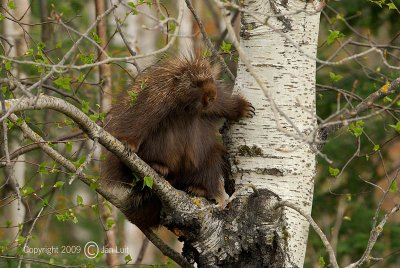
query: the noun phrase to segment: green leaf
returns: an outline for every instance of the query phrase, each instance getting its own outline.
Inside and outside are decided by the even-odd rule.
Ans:
[[[129,99],[131,104],[134,105],[136,103],[137,97],[137,93],[133,91],[127,91]]]
[[[386,0],[369,0],[367,1],[375,4],[382,8],[382,4],[384,4]]]
[[[92,205],[91,206],[91,207],[94,213],[95,213],[98,217],[99,213],[98,205],[96,204]]]
[[[7,4],[7,5],[11,10],[15,10],[15,5],[14,0],[9,0]]]
[[[72,210],[73,209],[69,209],[69,210],[62,214],[57,214],[55,215],[58,221],[63,222],[68,221],[66,220],[71,220],[72,222],[76,224],[78,221],[78,220],[74,214]]]
[[[82,156],[82,157],[77,160],[78,161],[73,161],[72,163],[74,164],[76,168],[80,167],[85,161],[86,160],[86,156]]]
[[[24,119],[21,117],[19,117],[16,122],[17,125],[20,126],[24,123]]]
[[[100,44],[101,42],[101,40],[97,33],[94,31],[92,32],[92,36],[94,40],[97,44]]]
[[[125,256],[124,259],[126,264],[127,264],[132,261],[132,258],[129,254]]]
[[[95,191],[99,186],[99,181],[95,181],[90,183],[90,188]]]
[[[380,147],[377,143],[375,146],[374,144],[373,151],[377,152],[375,151],[379,151]]]
[[[336,39],[339,39],[344,37],[345,35],[339,31],[335,31],[329,30],[330,33],[328,37],[327,36],[327,41],[326,41],[328,45],[332,44]]]
[[[21,245],[25,243],[26,239],[26,237],[22,236],[18,236],[15,241],[15,243],[16,241],[18,245]]]
[[[96,114],[89,115],[89,117],[92,121],[96,122],[99,118],[99,114],[96,113]]]
[[[86,115],[89,111],[89,102],[84,100],[82,100],[82,110]]]
[[[330,77],[333,82],[341,81],[340,80],[344,77],[341,75],[336,75],[335,73],[331,72],[329,72]]]
[[[395,124],[397,125],[388,125],[393,128],[398,132],[400,133],[400,121],[399,121]]]
[[[399,191],[396,180],[393,180],[393,181],[389,189],[389,192],[394,193]]]
[[[319,259],[319,264],[321,267],[325,267],[326,264],[323,256],[320,256]]]
[[[133,3],[133,2],[129,2],[127,3],[129,7],[136,9],[137,8],[136,4]]]
[[[78,78],[78,81],[81,82],[83,82],[85,78],[85,74],[81,73],[80,74]]]
[[[5,18],[5,17],[1,12],[0,14],[0,21],[4,20]]]
[[[149,176],[145,176],[143,180],[143,186],[142,190],[145,187],[150,187],[148,188],[152,189],[153,183],[153,178]]]
[[[71,142],[67,142],[65,145],[66,150],[67,152],[71,152],[73,147]]]
[[[210,50],[206,48],[201,52],[203,53],[201,53],[203,58],[206,58],[211,56],[212,54]]]
[[[223,41],[222,45],[221,46],[221,50],[225,53],[229,53],[231,52],[232,44],[231,44],[227,42]]]
[[[385,96],[384,99],[384,103],[391,103],[393,101],[389,96]]]
[[[107,219],[107,228],[108,230],[112,228],[115,224],[115,220],[114,219],[110,217],[110,218]]]
[[[104,120],[105,118],[105,113],[94,113],[96,114],[89,115],[89,117],[92,121],[97,122],[99,120]]]
[[[37,45],[37,49],[41,52],[44,48],[45,50],[46,46],[45,43],[41,42],[38,42]]]
[[[363,132],[364,122],[361,120],[354,122],[349,125],[349,129],[350,133],[352,133],[355,137],[359,137],[361,136]]]
[[[48,174],[47,166],[46,162],[42,162],[39,166],[38,171],[40,175],[47,174]]]
[[[11,62],[9,61],[7,61],[3,64],[5,65],[5,69],[8,71],[12,70],[11,69]]]
[[[57,181],[54,185],[53,187],[56,188],[60,188],[66,183],[62,181]]]
[[[70,82],[71,84],[71,78],[67,77],[61,77],[53,81],[55,85],[56,85],[61,88],[67,90],[71,90]]]
[[[93,63],[95,58],[95,54],[91,54],[87,55],[83,54],[79,54],[80,60],[85,64],[91,64]]]
[[[169,25],[169,31],[173,33],[174,32],[175,32],[177,24],[176,26],[176,23],[174,21],[170,21],[168,25]]]
[[[97,182],[100,178],[100,176],[88,175],[86,175],[86,178],[92,182]]]
[[[62,48],[62,42],[60,41],[56,43],[56,48]]]
[[[14,124],[14,123],[7,119],[7,127],[9,130],[13,128]]]
[[[42,207],[47,207],[49,205],[49,201],[47,199],[43,199],[42,202]]]
[[[22,190],[22,194],[24,195],[28,195],[34,192],[34,189],[32,187],[28,186],[24,187]]]
[[[42,66],[38,65],[39,66],[36,66],[38,71],[40,74],[44,73],[44,68]],[[36,59],[35,62],[39,63],[43,63],[43,60],[39,59]]]
[[[342,21],[346,20],[345,19],[342,14],[341,15],[340,13],[336,15],[336,19]]]
[[[388,6],[389,10],[394,9],[392,10],[397,10],[397,8],[394,3],[387,3],[389,4],[385,4]]]
[[[25,53],[25,55],[29,56],[33,55],[34,51],[32,48],[31,48],[27,49],[27,51]]]
[[[340,172],[340,170],[336,168],[330,167],[329,166],[329,171],[330,175],[336,177]]]

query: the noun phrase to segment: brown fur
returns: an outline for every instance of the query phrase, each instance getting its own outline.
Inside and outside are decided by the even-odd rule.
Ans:
[[[196,57],[192,59],[174,59],[165,61],[148,69],[138,76],[135,82],[129,90],[137,93],[137,97],[134,103],[128,95],[122,96],[115,107],[111,110],[106,129],[112,133],[118,139],[127,143],[134,152],[168,180],[175,188],[211,199],[223,200],[225,192],[223,186],[223,175],[226,168],[223,158],[225,151],[224,147],[218,140],[218,124],[221,119],[238,120],[242,117],[254,115],[254,108],[242,97],[238,95],[232,95],[230,90],[222,85],[217,86],[211,65],[207,60]],[[123,210],[132,222],[142,227],[153,227],[159,224],[161,201],[146,188],[142,190],[142,183],[140,182],[132,188],[131,200]],[[126,167],[111,153],[107,153],[102,172],[103,183],[112,186],[125,186],[135,180],[131,171]]]

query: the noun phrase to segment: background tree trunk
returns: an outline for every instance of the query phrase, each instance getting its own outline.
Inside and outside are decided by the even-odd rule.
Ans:
[[[303,50],[309,55],[316,55],[319,20],[319,13],[311,14],[300,12],[294,15],[269,18],[268,22],[276,31],[254,19],[248,14],[264,14],[273,16],[282,13],[292,13],[299,10],[304,10],[306,3],[302,1],[272,1],[264,0],[250,1],[246,0],[243,7],[247,10],[242,17],[241,35],[240,42],[243,49],[256,72],[266,86],[278,108],[292,121],[302,134],[306,135],[311,133],[316,125],[315,104],[315,60],[308,58],[281,34],[286,34]],[[237,190],[243,184],[253,184],[259,189],[268,189],[279,195],[283,200],[287,200],[298,205],[308,212],[311,212],[315,169],[315,154],[305,142],[301,140],[294,127],[280,114],[271,110],[271,104],[250,73],[243,61],[239,61],[238,74],[236,79],[235,90],[245,96],[256,108],[256,116],[250,120],[244,120],[230,128],[230,136],[229,151],[231,156],[233,173]],[[303,217],[293,210],[285,208],[285,216],[287,236],[282,237],[287,241],[286,258],[286,265],[291,268],[295,263],[299,268],[303,266],[308,235],[308,223]],[[311,12],[316,11],[312,4],[308,3],[307,10]],[[291,133],[295,137],[289,137],[285,132]],[[277,119],[282,128],[277,128]],[[260,17],[264,22],[266,17]]]
[[[101,112],[106,113],[111,109],[112,95],[111,66],[108,64],[103,64],[99,66],[99,77],[101,86],[101,90],[100,94],[101,98]],[[110,221],[114,222],[111,227],[106,227],[104,243],[107,248],[117,248],[117,240],[116,236],[117,230],[115,222],[116,213],[115,209],[110,209],[102,203],[106,201],[99,195],[99,200],[101,211],[101,216],[105,224]],[[100,45],[106,52],[108,40],[107,33],[107,19],[102,19],[97,26],[97,33],[100,39]],[[118,254],[114,252],[106,253],[107,264],[111,267],[118,266],[120,262]],[[95,2],[96,16],[99,16],[106,11],[106,0],[96,0]],[[98,49],[98,60],[101,61],[108,57]],[[97,159],[100,159],[101,152],[100,147],[97,143],[97,149],[96,151]]]
[[[24,38],[25,33],[24,30],[29,33],[29,27],[17,23],[7,19],[2,22],[4,28],[2,29],[5,38],[9,41],[12,46],[8,56],[12,57],[21,56],[26,52],[28,44]],[[9,220],[14,226],[23,222],[26,214],[26,207],[21,203],[18,205],[19,200],[14,200],[4,212],[4,219]],[[17,20],[24,23],[29,23],[30,17],[29,1],[25,0],[15,0],[15,10],[10,10],[10,14]],[[14,176],[20,187],[23,187],[25,183],[25,172],[26,170],[25,155],[22,155],[17,158],[15,163],[13,164]],[[10,146],[9,151],[11,152],[20,146],[23,136],[19,134],[17,137],[10,137]],[[6,238],[10,241],[14,241],[18,233],[18,228],[11,228],[6,234]],[[22,72],[16,65],[10,70],[14,76],[18,78],[25,78],[26,74]],[[7,0],[2,1],[3,6],[7,6]],[[8,50],[8,45],[5,41],[4,44]],[[6,193],[7,196],[10,193]]]

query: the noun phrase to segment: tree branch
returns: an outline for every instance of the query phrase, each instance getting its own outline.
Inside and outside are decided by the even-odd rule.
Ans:
[[[15,114],[11,114],[9,118],[14,123],[19,126],[26,136],[27,135],[33,141],[38,143],[38,146],[42,148],[45,153],[46,153],[59,164],[66,168],[70,171],[76,173],[72,176],[79,176],[84,183],[90,185],[91,181],[81,172],[85,164],[81,165],[81,167],[77,168],[67,159],[60,154],[55,150],[49,146],[45,140],[38,135],[23,121],[22,123],[18,123],[18,118]],[[182,256],[171,249],[150,230],[140,229],[146,236],[150,235],[149,240],[153,242],[164,254],[172,259],[183,267],[191,267]],[[117,207],[122,203],[124,203],[124,198],[119,197],[115,196],[104,189],[100,186],[95,190],[105,198],[111,203]]]
[[[164,255],[168,256],[173,259],[176,263],[180,265],[184,268],[191,268],[193,267],[182,255],[178,253],[167,245],[152,231],[148,229],[141,230],[146,236]]]
[[[358,116],[374,105],[374,102],[387,96],[396,93],[400,88],[400,77],[397,78],[389,84],[386,84],[378,90],[371,94],[355,107],[344,114],[342,114],[329,120],[329,122],[322,124],[321,129],[321,136],[326,137],[330,134],[336,131],[342,127],[348,124],[348,120],[354,118]]]
[[[129,168],[137,173],[140,177],[151,176],[154,182],[153,189],[164,205],[176,209],[174,210],[184,212],[190,210],[187,206],[177,205],[183,201],[190,203],[190,197],[175,189],[142,160],[137,155],[133,153],[118,140],[103,129],[94,122],[79,109],[61,99],[54,97],[40,95],[36,98],[31,98],[11,99],[5,101],[5,112],[7,113],[9,108],[13,106],[15,112],[27,110],[48,109],[52,109],[60,112],[69,117],[77,123],[81,129],[85,131],[92,140],[98,138],[100,144],[120,158],[123,163]],[[70,166],[71,169],[75,171],[75,167]],[[39,145],[44,145],[43,140]],[[101,192],[101,194],[108,195],[104,192]],[[86,183],[90,183],[88,180]]]

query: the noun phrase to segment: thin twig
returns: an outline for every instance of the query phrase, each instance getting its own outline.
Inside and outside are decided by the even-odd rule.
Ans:
[[[178,264],[185,268],[192,268],[193,266],[180,254],[175,251],[163,242],[154,232],[149,229],[141,229],[141,230],[146,236],[156,247],[160,249],[160,250],[164,255],[168,256],[172,259]]]
[[[120,26],[119,20],[115,13],[115,11],[113,11],[113,14],[115,21],[117,29],[126,47],[131,55],[132,56],[136,56],[137,53],[133,50],[126,38]],[[138,73],[142,72],[141,71],[139,66],[135,60],[134,59],[131,63],[134,65]],[[110,1],[111,3],[111,0]]]
[[[222,66],[227,73],[231,81],[235,81],[235,77],[231,71],[230,70],[222,56],[217,52],[210,39],[206,31],[202,22],[196,13],[191,2],[191,0],[185,0],[187,6],[192,13],[199,27],[203,37],[204,42],[205,41],[208,48],[212,53],[213,57],[216,57],[219,61]]]
[[[360,114],[368,109],[378,100],[384,98],[384,97],[397,92],[400,88],[400,77],[397,78],[388,85],[387,84],[383,86],[378,90],[371,94],[355,107],[343,115],[339,116],[342,118],[333,118],[328,122],[321,124],[321,131],[327,135],[337,130],[344,125],[348,124],[349,120],[360,115]]]
[[[145,253],[149,243],[149,239],[146,237],[145,236],[142,242],[141,249],[140,247],[139,253],[135,262],[135,264],[141,264]]]
[[[98,137],[95,137],[93,141],[93,143],[92,147],[85,160],[83,164],[78,167],[76,171],[71,177],[69,181],[69,184],[73,184],[72,183],[78,176],[82,176],[83,175],[83,171],[92,160],[93,159],[93,155],[97,147],[98,143]]]
[[[23,247],[24,252],[27,247],[30,240],[33,229],[37,221],[40,217],[41,213],[44,211],[45,207],[43,206],[39,211],[35,217],[32,223],[27,235],[25,236],[26,238],[25,242],[23,246]],[[22,264],[22,259],[20,259],[18,263],[18,268],[20,268]]]

